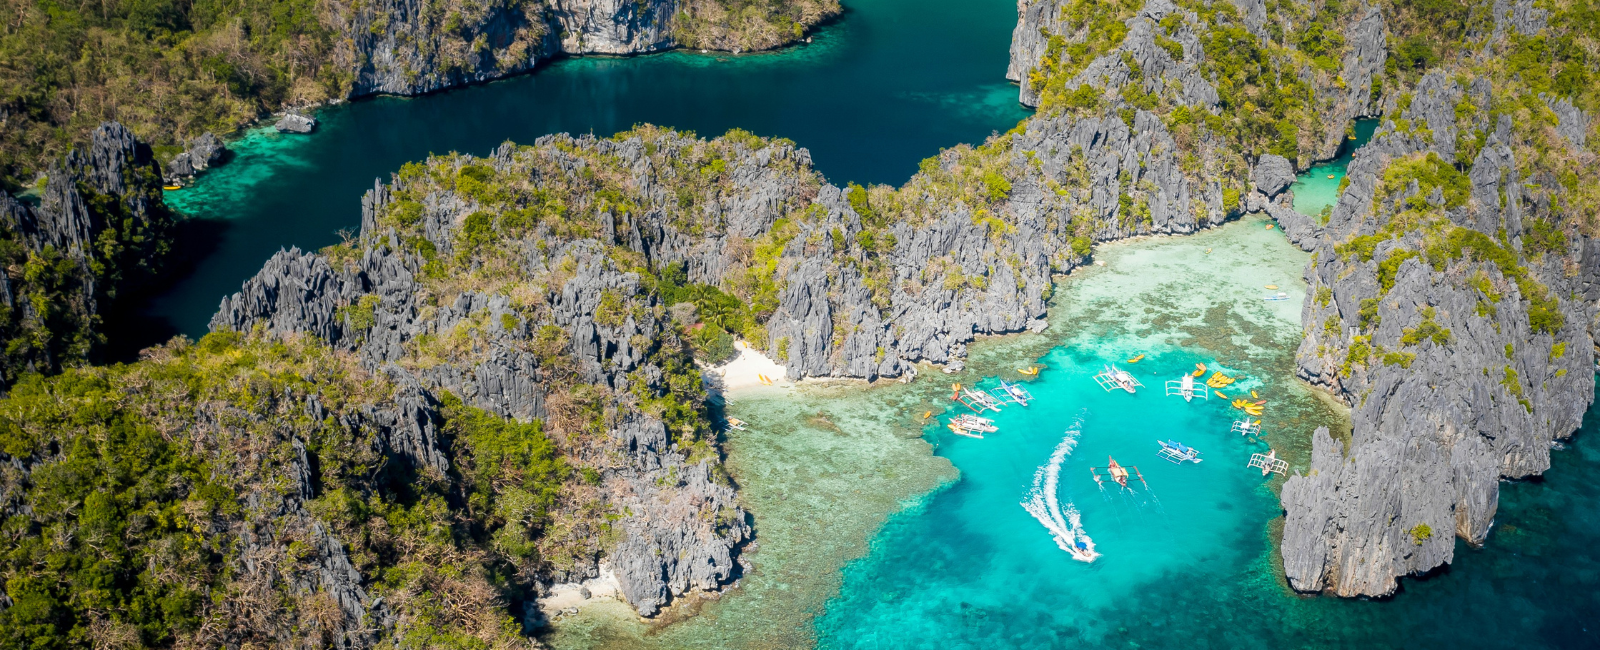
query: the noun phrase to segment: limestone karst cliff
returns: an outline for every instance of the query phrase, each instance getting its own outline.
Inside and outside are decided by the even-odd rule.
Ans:
[[[1455,537],[1483,544],[1492,526],[1500,478],[1523,478],[1548,469],[1551,446],[1574,431],[1593,396],[1594,234],[1597,200],[1593,182],[1594,84],[1587,72],[1596,24],[1588,3],[1421,6],[1405,3],[1266,4],[1259,2],[1099,2],[1092,0],[1021,0],[1008,77],[1021,83],[1021,100],[1050,115],[1113,107],[1119,111],[1147,110],[1174,130],[1198,122],[1200,138],[1180,133],[1179,147],[1220,140],[1217,149],[1189,150],[1233,192],[1246,166],[1251,178],[1239,200],[1244,209],[1274,216],[1290,241],[1317,254],[1305,273],[1313,289],[1305,307],[1306,336],[1298,354],[1301,376],[1351,405],[1354,433],[1347,442],[1316,432],[1311,475],[1291,478],[1281,494],[1287,516],[1282,549],[1288,580],[1296,589],[1352,596],[1392,594],[1399,576],[1428,571],[1452,559]],[[1385,121],[1374,140],[1356,154],[1336,208],[1319,217],[1292,210],[1285,175],[1337,152],[1355,118],[1378,113]]]
[[[1574,184],[1595,155],[1491,110],[1497,80],[1487,75],[1462,84],[1438,72],[1424,78],[1350,167],[1349,184],[1327,224],[1302,244],[1317,255],[1306,273],[1312,293],[1303,313],[1307,333],[1298,353],[1301,375],[1352,405],[1352,438],[1344,445],[1320,432],[1314,440],[1313,475],[1290,479],[1281,495],[1287,514],[1283,551],[1288,578],[1296,589],[1362,596],[1393,593],[1398,576],[1423,573],[1453,559],[1456,538],[1485,544],[1497,510],[1499,480],[1534,476],[1549,468],[1551,447],[1577,430],[1594,394],[1594,306],[1600,297],[1600,254],[1587,222],[1574,220],[1593,196]]]
[[[165,256],[173,218],[161,202],[161,171],[149,148],[119,123],[104,123],[94,131],[87,146],[72,150],[52,167],[37,203],[25,202],[0,190],[0,236],[5,266],[13,270],[0,275],[0,337],[6,344],[0,359],[0,387],[7,386],[25,371],[51,372],[90,360],[104,340],[100,317],[117,296],[151,280]]]

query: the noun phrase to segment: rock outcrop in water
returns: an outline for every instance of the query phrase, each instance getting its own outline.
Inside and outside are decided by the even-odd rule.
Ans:
[[[219,138],[212,133],[206,132],[201,136],[190,141],[185,150],[167,163],[168,178],[174,179],[192,176],[222,163],[229,151]]]
[[[0,387],[8,386],[24,370],[50,373],[91,358],[103,340],[100,315],[114,298],[150,280],[167,251],[167,233],[173,220],[161,201],[161,171],[150,150],[119,123],[105,123],[94,131],[88,146],[71,151],[51,169],[38,205],[26,204],[0,190],[0,239],[6,240],[5,265],[13,271],[0,275],[0,335],[6,345],[0,360]]]

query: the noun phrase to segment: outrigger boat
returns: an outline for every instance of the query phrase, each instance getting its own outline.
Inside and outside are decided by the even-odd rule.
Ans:
[[[991,419],[985,418],[970,414],[961,414],[952,419],[952,424],[969,431],[994,432],[998,430]]]
[[[1001,380],[999,387],[990,390],[990,394],[997,398],[1002,404],[1007,403],[1016,403],[1026,407],[1029,401],[1033,399],[1032,395],[1018,384],[1014,384]]]
[[[729,426],[734,429],[742,431],[746,430],[745,422],[736,418],[729,417],[726,419]]]
[[[962,427],[952,422],[946,426],[955,434],[971,438],[983,439],[983,435],[976,434],[968,431]]]
[[[1113,365],[1106,365],[1101,373],[1094,376],[1095,381],[1100,384],[1102,388],[1108,391],[1120,389],[1132,394],[1136,392],[1136,388],[1143,386],[1140,382],[1127,372],[1117,368]]]
[[[1259,435],[1261,432],[1261,420],[1255,420],[1253,421],[1248,418],[1240,421],[1234,421],[1230,430],[1243,436],[1253,435],[1251,434]]]
[[[1187,402],[1191,402],[1193,398],[1198,397],[1209,401],[1210,394],[1206,389],[1196,387],[1193,375],[1185,374],[1179,379],[1166,381],[1166,395],[1170,396],[1175,395],[1181,396]]]
[[[1158,440],[1161,450],[1157,453],[1159,457],[1175,464],[1181,464],[1185,462],[1192,462],[1197,464],[1202,461],[1198,450],[1169,439],[1165,441]]]
[[[1272,473],[1286,474],[1287,466],[1287,461],[1275,457],[1275,450],[1269,449],[1269,454],[1253,454],[1247,466],[1261,469],[1262,476],[1265,477]]]
[[[1109,480],[1113,481],[1124,488],[1129,488],[1128,481],[1130,477],[1136,477],[1148,490],[1148,485],[1143,478],[1137,467],[1133,466],[1124,467],[1119,464],[1113,458],[1108,456],[1109,465],[1103,469],[1107,472],[1103,475],[1099,473],[1100,468],[1091,467],[1090,471],[1096,482],[1103,487],[1104,481]]]
[[[1275,294],[1269,294],[1263,297],[1263,300],[1270,301],[1284,301],[1288,300],[1288,293],[1279,291]]]
[[[1000,411],[1000,404],[986,393],[960,388],[959,383],[953,386],[957,392],[952,396],[952,400],[960,403],[967,407],[975,413],[981,413],[987,410]]]

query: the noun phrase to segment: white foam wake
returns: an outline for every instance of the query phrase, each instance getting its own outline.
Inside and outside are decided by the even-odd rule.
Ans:
[[[1094,543],[1082,528],[1079,513],[1070,500],[1062,507],[1057,494],[1061,466],[1075,447],[1081,432],[1081,419],[1071,426],[1053,452],[1048,462],[1036,470],[1028,497],[1020,505],[1048,530],[1059,547],[1080,561],[1091,562],[1100,556],[1094,549]]]

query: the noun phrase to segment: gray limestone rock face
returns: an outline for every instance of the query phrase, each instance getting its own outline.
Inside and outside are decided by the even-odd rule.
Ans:
[[[1346,127],[1355,119],[1377,113],[1372,80],[1382,73],[1387,60],[1386,24],[1379,5],[1371,5],[1362,11],[1359,19],[1351,22],[1345,27],[1344,36],[1346,49],[1338,79],[1344,83],[1318,87],[1316,92],[1320,100],[1328,102],[1323,115],[1323,123],[1327,125],[1314,158],[1327,159],[1335,157],[1347,139]]]
[[[1532,36],[1544,29],[1548,22],[1549,11],[1530,0],[1495,0],[1492,10],[1494,22],[1494,37],[1498,39],[1510,34]]]
[[[1251,173],[1251,177],[1256,189],[1269,198],[1274,197],[1289,187],[1295,180],[1294,165],[1284,157],[1273,154],[1266,154],[1261,156]]]
[[[1347,449],[1320,431],[1314,436],[1311,474],[1290,478],[1280,496],[1287,515],[1282,550],[1289,583],[1300,591],[1327,591],[1344,596],[1391,594],[1401,576],[1425,573],[1453,560],[1454,538],[1484,544],[1498,507],[1498,480],[1536,475],[1549,467],[1551,445],[1576,431],[1595,391],[1592,359],[1594,310],[1588,297],[1600,274],[1594,243],[1586,238],[1567,244],[1566,250],[1520,257],[1519,282],[1497,265],[1472,255],[1430,258],[1424,234],[1412,229],[1384,230],[1386,224],[1420,200],[1445,216],[1453,227],[1475,231],[1486,241],[1518,250],[1525,222],[1549,218],[1549,202],[1536,195],[1542,177],[1521,178],[1507,118],[1491,126],[1485,144],[1465,171],[1471,199],[1448,205],[1441,190],[1416,183],[1379,192],[1380,179],[1393,161],[1435,155],[1445,162],[1455,158],[1454,108],[1461,100],[1480,101],[1480,94],[1434,72],[1420,81],[1403,116],[1413,124],[1428,124],[1433,137],[1419,137],[1388,122],[1349,164],[1347,186],[1325,224],[1306,247],[1315,253],[1305,272],[1310,289],[1302,314],[1306,335],[1296,353],[1300,376],[1351,405],[1352,432]],[[1346,246],[1360,236],[1374,242],[1369,255]]]
[[[185,152],[190,156],[192,166],[199,172],[222,163],[228,151],[222,140],[210,132],[206,132],[200,136],[191,140]]]
[[[281,133],[309,134],[315,129],[317,122],[313,117],[291,112],[283,116],[275,125],[276,130]]]
[[[64,343],[80,335],[96,336],[96,318],[120,291],[150,280],[159,268],[172,218],[161,202],[161,168],[149,148],[118,122],[107,122],[94,129],[86,146],[75,148],[53,164],[38,205],[28,205],[0,191],[0,224],[26,252],[41,252],[51,247],[76,269],[62,272],[59,293],[53,296],[49,318],[35,310],[25,290],[14,286],[12,277],[0,280],[0,302],[20,307],[0,316],[0,330],[13,336],[24,327],[48,334],[49,343],[32,346],[0,365],[0,388],[6,387],[23,368],[50,373],[63,364],[82,360],[85,351],[65,350]],[[103,243],[105,237],[114,237],[122,252],[109,258]],[[11,368],[11,360],[21,361]]]
[[[1553,99],[1546,97],[1546,103],[1557,116],[1558,121],[1556,132],[1580,150],[1586,147],[1590,118],[1580,109],[1575,106],[1567,99]]]
[[[1050,35],[1062,33],[1067,29],[1061,19],[1065,3],[1061,0],[1018,0],[1018,21],[1012,36],[1009,61],[1006,78],[1021,85],[1019,101],[1026,106],[1038,106],[1038,96],[1031,82],[1031,73],[1046,52]]]

